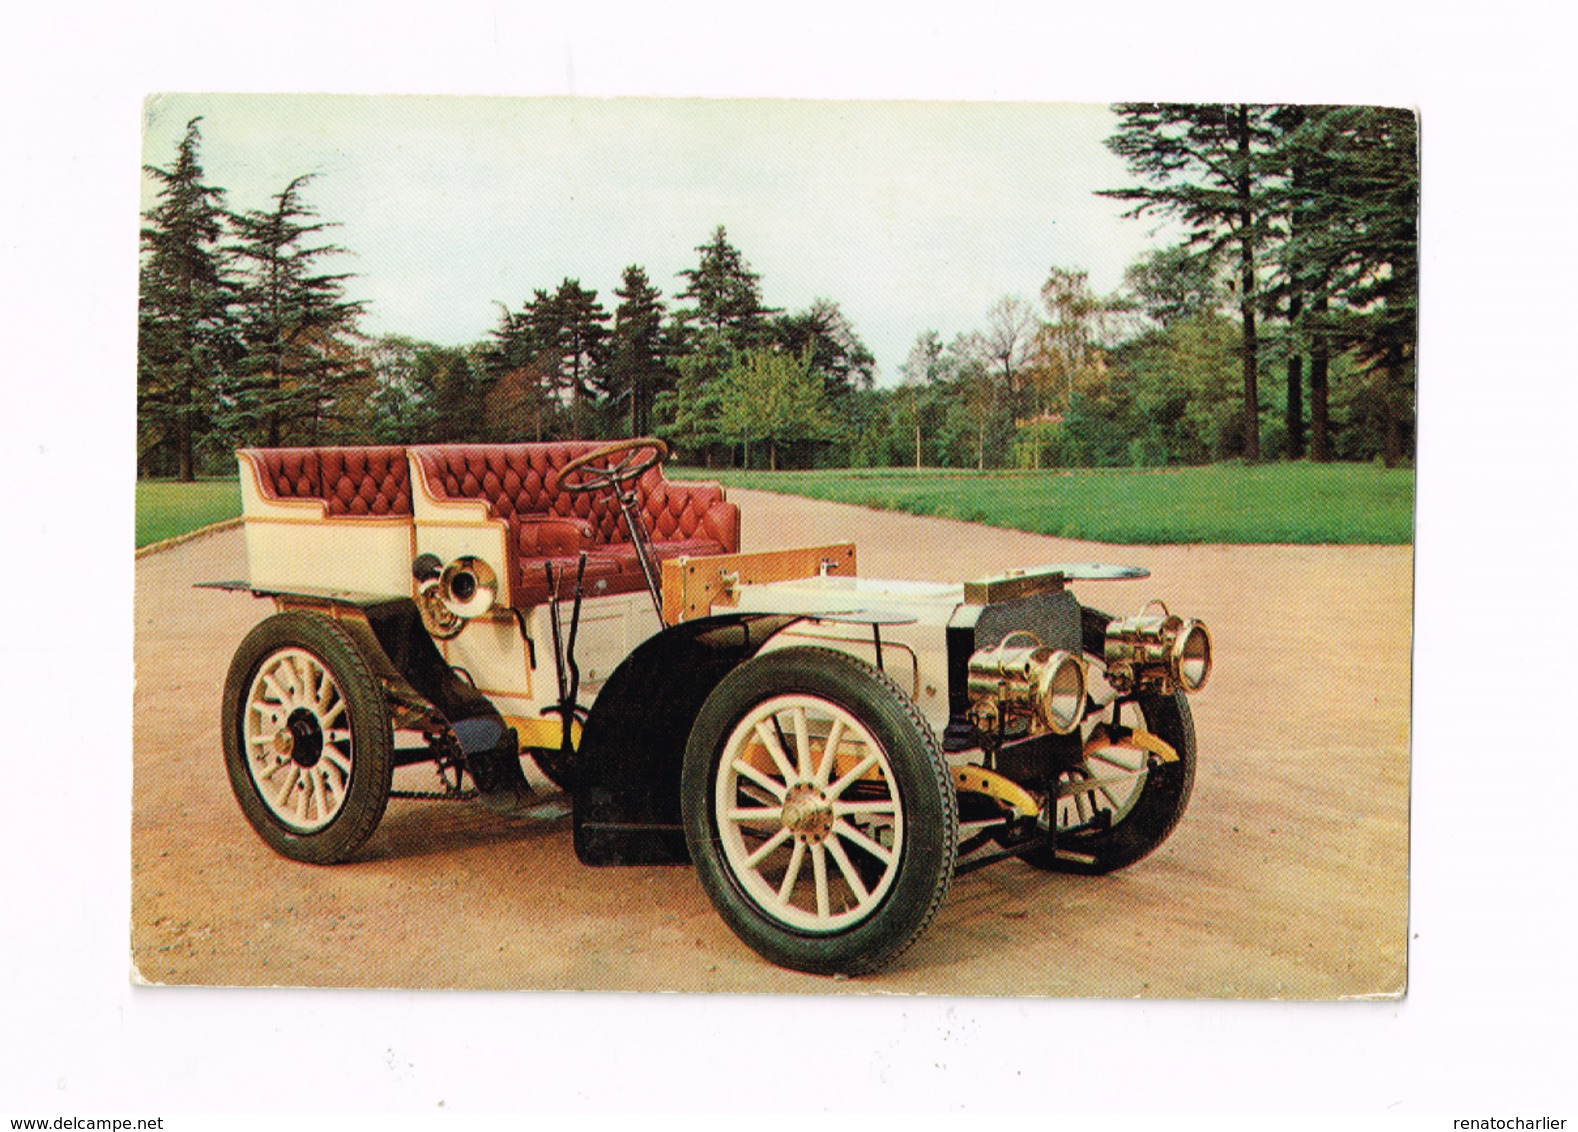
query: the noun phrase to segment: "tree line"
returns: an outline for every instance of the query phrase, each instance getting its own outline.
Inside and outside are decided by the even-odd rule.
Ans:
[[[359,332],[363,304],[349,300],[328,223],[305,201],[312,177],[295,177],[261,210],[232,211],[201,169],[199,118],[191,121],[169,167],[147,166],[158,195],[144,217],[138,343],[139,472],[184,477],[227,469],[232,448],[248,444],[389,443],[663,435],[687,461],[713,466],[1149,466],[1243,458],[1405,460],[1411,457],[1417,296],[1417,139],[1412,113],[1372,107],[1120,104],[1110,145],[1140,183],[1103,192],[1130,203],[1130,216],[1168,215],[1184,239],[1131,265],[1117,294],[1097,295],[1082,270],[1053,266],[1035,304],[1007,295],[990,306],[981,325],[945,341],[934,329],[919,333],[894,387],[874,386],[875,359],[836,300],[821,297],[801,312],[768,307],[760,276],[719,225],[667,299],[642,266],[629,265],[607,303],[573,277],[500,311],[485,340],[457,347]]]

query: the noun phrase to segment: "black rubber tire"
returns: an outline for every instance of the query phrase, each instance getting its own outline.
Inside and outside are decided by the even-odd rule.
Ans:
[[[893,960],[920,937],[947,895],[957,856],[958,830],[957,802],[948,767],[933,733],[915,706],[887,676],[850,655],[822,648],[799,647],[766,653],[742,664],[722,680],[701,708],[689,737],[682,771],[681,800],[687,843],[703,887],[724,920],[746,944],[776,965],[817,974],[869,975]],[[727,861],[711,801],[724,749],[737,723],[762,702],[789,693],[813,696],[840,707],[861,723],[881,746],[891,768],[906,831],[897,870],[888,892],[864,918],[839,932],[817,933],[798,930],[770,917],[746,892]]]
[[[393,770],[393,733],[385,692],[352,636],[332,618],[308,611],[287,611],[272,616],[255,626],[238,648],[226,679],[222,711],[222,735],[226,767],[231,786],[245,817],[266,844],[288,859],[314,864],[332,864],[346,860],[368,839],[382,818],[390,794]],[[340,687],[351,730],[352,756],[349,782],[341,807],[328,824],[309,833],[291,829],[274,814],[261,796],[247,765],[243,730],[247,696],[257,674],[269,657],[286,648],[304,649],[320,662]]]
[[[1139,799],[1124,817],[1106,830],[1057,838],[1057,848],[1080,857],[1053,855],[1040,845],[1023,858],[1040,868],[1096,876],[1129,866],[1151,853],[1170,836],[1186,809],[1195,777],[1196,743],[1192,717],[1185,695],[1180,692],[1165,696],[1147,695],[1136,698],[1148,729],[1169,744],[1179,754],[1179,761],[1161,763],[1148,771]],[[1088,608],[1082,610],[1083,647],[1087,657],[1099,661],[1103,658],[1106,626],[1113,619],[1108,615]]]

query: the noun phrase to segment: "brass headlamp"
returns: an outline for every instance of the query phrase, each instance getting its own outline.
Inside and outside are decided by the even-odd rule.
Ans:
[[[1181,689],[1186,692],[1196,691],[1207,681],[1211,668],[1211,643],[1209,634],[1202,622],[1172,615],[1160,600],[1152,600],[1137,615],[1113,620],[1107,627],[1105,642],[1106,679],[1118,692],[1141,691],[1169,694]]]
[[[998,645],[976,651],[968,660],[968,691],[974,715],[983,730],[994,729],[1002,717],[1027,717],[1042,728],[1063,736],[1076,729],[1084,717],[1087,685],[1083,658],[1067,651],[1045,647],[1033,633],[1017,631],[1006,636]]]

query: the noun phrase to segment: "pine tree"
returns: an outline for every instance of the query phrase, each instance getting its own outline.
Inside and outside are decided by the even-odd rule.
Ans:
[[[552,372],[556,374],[570,401],[572,435],[577,438],[587,437],[586,404],[595,396],[593,378],[599,371],[608,332],[606,311],[597,301],[597,291],[583,288],[578,280],[566,278],[552,296],[537,292],[533,338],[549,356]]]
[[[145,466],[157,448],[173,452],[180,480],[191,481],[195,476],[197,442],[211,427],[227,365],[235,359],[237,348],[230,308],[237,297],[222,244],[224,190],[206,184],[199,158],[200,118],[191,119],[170,168],[145,166],[145,173],[159,185],[156,204],[144,216],[139,296],[138,380],[139,463]]]
[[[1129,266],[1124,273],[1125,287],[1132,297],[1129,304],[1164,327],[1219,308],[1223,298],[1213,265],[1184,247],[1168,247],[1146,255]]]
[[[602,386],[613,399],[625,401],[630,436],[646,435],[652,427],[652,408],[657,395],[673,385],[673,375],[668,363],[670,344],[663,323],[665,311],[660,292],[652,284],[643,268],[632,264],[624,270],[621,287],[614,292],[620,300],[614,314],[614,326],[607,350],[608,370]]]
[[[1194,104],[1126,103],[1114,107],[1120,118],[1119,130],[1107,143],[1147,185],[1140,187],[1102,191],[1101,195],[1134,202],[1130,218],[1152,213],[1178,217],[1190,230],[1189,247],[1211,261],[1226,256],[1234,266],[1242,327],[1243,453],[1247,461],[1259,460],[1258,330],[1260,253],[1269,235],[1265,157],[1275,136],[1269,119],[1272,108],[1242,104]]]
[[[486,417],[489,433],[504,439],[544,439],[554,413],[553,378],[535,341],[530,304],[517,314],[500,302],[501,320],[480,352],[481,369],[486,386]]]
[[[660,420],[659,435],[675,444],[689,461],[701,461],[710,469],[719,453],[730,441],[721,423],[726,397],[726,356],[721,344],[704,342],[701,349],[681,356],[676,360],[677,378],[675,388],[657,395],[654,407],[656,417]]]
[[[696,247],[700,257],[697,268],[680,271],[688,286],[676,296],[682,300],[691,300],[696,305],[679,310],[676,315],[680,322],[710,333],[727,343],[733,350],[743,350],[762,343],[766,333],[768,316],[774,312],[763,306],[759,275],[751,270],[740,251],[729,242],[725,227],[719,224],[709,243]]]
[[[499,387],[511,411],[529,417],[538,440],[548,431],[557,431],[552,420],[568,405],[570,435],[580,438],[588,436],[587,408],[598,396],[600,384],[609,378],[606,355],[609,332],[607,311],[597,301],[597,291],[584,288],[578,280],[565,278],[554,292],[538,288],[517,314],[503,307],[500,323],[483,355],[486,380]]]
[[[431,390],[430,399],[439,410],[434,439],[441,442],[473,442],[484,436],[488,425],[486,410],[492,402],[489,392],[497,392],[497,385],[490,391],[485,375],[479,376],[468,347],[432,347],[423,351],[418,360],[420,380],[424,387]]]
[[[1269,118],[1279,137],[1270,162],[1280,168],[1282,191],[1273,190],[1270,198],[1286,197],[1288,205],[1279,209],[1286,232],[1280,255],[1281,280],[1266,291],[1268,310],[1283,315],[1289,329],[1286,357],[1285,413],[1286,455],[1292,461],[1305,456],[1304,383],[1305,341],[1299,330],[1306,304],[1311,299],[1312,279],[1298,251],[1300,230],[1310,221],[1298,202],[1306,195],[1311,172],[1308,156],[1287,142],[1305,121],[1309,109],[1298,104],[1275,108]]]
[[[1332,358],[1350,350],[1361,365],[1357,376],[1377,382],[1373,402],[1381,418],[1382,453],[1389,463],[1402,458],[1411,446],[1415,345],[1417,334],[1419,169],[1417,123],[1412,111],[1379,107],[1307,107],[1291,122],[1279,147],[1279,158],[1291,172],[1283,194],[1290,230],[1282,249],[1282,269],[1289,290],[1304,297],[1303,304],[1290,303],[1290,315],[1310,348],[1311,455],[1318,460],[1332,459],[1335,446],[1330,424],[1328,374]]]
[[[1324,115],[1317,134],[1328,139],[1324,147],[1333,157],[1329,190],[1342,206],[1342,219],[1333,242],[1341,277],[1334,291],[1354,316],[1344,335],[1368,373],[1376,375],[1380,383],[1379,400],[1384,422],[1383,456],[1390,467],[1412,450],[1419,265],[1418,238],[1419,176],[1417,120],[1410,110],[1378,107],[1340,107]]]
[[[334,225],[317,219],[318,214],[302,201],[301,193],[313,176],[301,175],[290,182],[268,210],[251,210],[232,217],[238,242],[233,251],[246,269],[240,296],[241,333],[246,353],[232,386],[232,406],[225,416],[238,436],[274,447],[286,442],[318,443],[325,415],[332,410],[337,383],[363,373],[359,357],[348,341],[364,303],[345,300],[346,273],[320,273],[314,269],[324,258],[344,254],[345,249],[332,244],[308,243]]]
[[[769,316],[778,313],[763,306],[759,276],[751,270],[740,251],[729,242],[724,226],[719,225],[708,242],[697,247],[698,266],[678,273],[687,283],[676,297],[694,304],[674,311],[675,364],[678,374],[676,389],[659,397],[655,404],[663,425],[659,432],[711,465],[717,450],[730,442],[718,423],[724,402],[726,375],[745,351],[766,344],[770,334]]]

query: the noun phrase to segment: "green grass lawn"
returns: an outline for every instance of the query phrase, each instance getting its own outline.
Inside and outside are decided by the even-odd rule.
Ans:
[[[954,518],[1040,534],[1123,544],[1202,543],[1409,544],[1413,538],[1414,470],[1386,469],[1370,465],[1297,463],[1247,467],[1234,464],[1157,470],[1091,469],[1048,471],[974,471],[887,469],[777,472],[668,468],[670,477],[718,479],[724,484],[923,515]]]
[[[139,480],[136,484],[136,546],[140,547],[194,530],[209,524],[241,515],[240,490],[238,480],[231,478],[223,480],[207,480],[189,483],[161,480]]]
[[[1162,470],[974,471],[885,469],[773,472],[668,468],[671,479],[717,479],[729,485],[919,514],[953,518],[1042,534],[1123,544],[1192,543],[1283,543],[1406,544],[1411,542],[1415,476],[1411,469],[1388,470],[1369,465],[1300,463],[1246,467],[1232,464]],[[139,547],[240,514],[239,484],[230,479],[183,484],[170,481],[137,481],[136,538]]]

